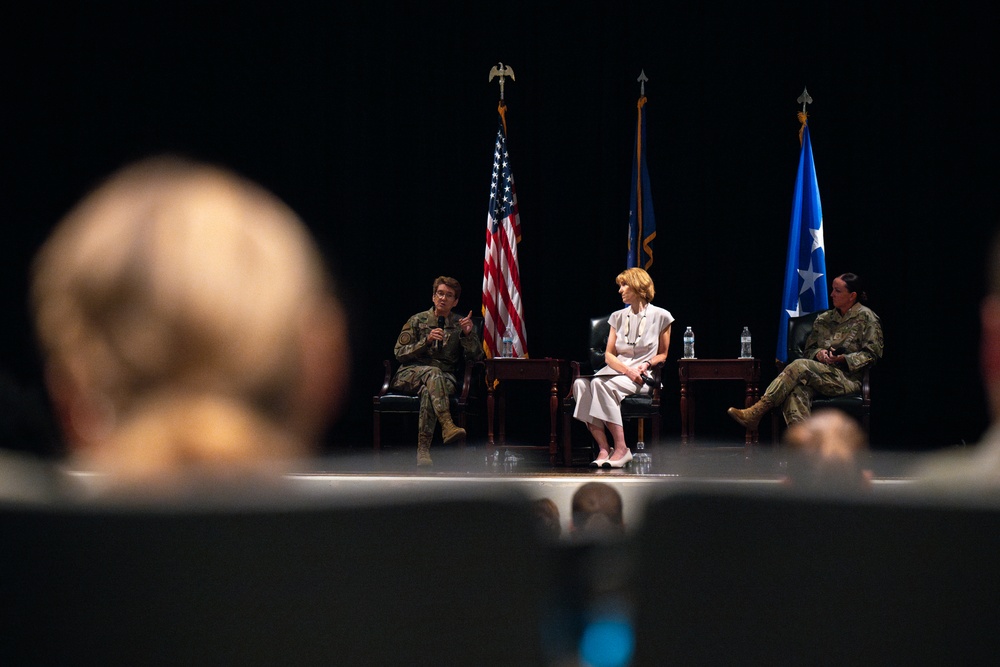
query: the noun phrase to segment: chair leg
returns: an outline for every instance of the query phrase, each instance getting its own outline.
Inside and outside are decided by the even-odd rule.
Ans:
[[[373,448],[376,453],[380,453],[381,446],[380,445],[380,413],[377,411],[373,413]]]
[[[568,408],[563,408],[563,462],[566,467],[572,466],[572,447],[571,436],[572,422]]]
[[[464,409],[458,414],[457,425],[467,431],[467,425],[466,415]],[[465,448],[467,440],[467,434],[461,437],[460,442],[460,448],[463,449]]]

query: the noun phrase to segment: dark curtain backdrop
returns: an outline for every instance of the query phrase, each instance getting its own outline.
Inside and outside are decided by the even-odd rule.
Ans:
[[[986,95],[996,87],[992,11],[971,2],[924,10],[921,3],[752,3],[737,7],[715,3],[313,3],[244,1],[225,3],[35,3],[21,7],[0,26],[3,224],[3,370],[31,389],[42,383],[25,301],[29,260],[57,219],[98,180],[129,160],[160,152],[176,152],[230,166],[274,190],[309,222],[332,266],[351,316],[352,397],[329,434],[329,449],[370,447],[372,397],[399,328],[409,315],[430,305],[431,281],[441,273],[459,278],[464,288],[459,311],[480,310],[485,220],[499,92],[487,73],[499,60],[515,69],[516,81],[507,83],[508,131],[524,232],[519,254],[530,355],[582,359],[588,317],[619,307],[614,277],[623,267],[639,70],[647,74],[648,160],[658,231],[654,246],[657,302],[678,318],[670,356],[679,357],[683,327],[695,328],[699,357],[736,356],[742,326],[749,326],[768,381],[772,376],[791,200],[799,152],[796,99],[806,85],[813,97],[810,126],[824,213],[828,272],[862,274],[885,329],[887,355],[876,371],[872,442],[877,449],[924,450],[976,440],[988,422],[977,366],[978,321],[986,243],[996,225],[996,136]],[[704,427],[721,438],[740,439],[720,406]],[[669,438],[679,431],[673,375],[664,415]]]

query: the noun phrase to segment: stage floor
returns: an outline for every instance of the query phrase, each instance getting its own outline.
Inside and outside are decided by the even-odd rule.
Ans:
[[[490,449],[486,445],[459,447],[438,445],[431,450],[434,466],[419,469],[415,464],[415,449],[400,447],[384,450],[379,454],[362,450],[316,459],[288,477],[312,492],[356,492],[362,495],[376,494],[380,491],[459,491],[468,487],[511,487],[531,498],[549,497],[559,509],[564,532],[569,530],[571,496],[579,486],[592,480],[613,484],[622,495],[626,524],[633,528],[641,523],[647,497],[667,491],[672,483],[700,484],[780,485],[787,479],[789,462],[786,450],[765,445],[754,446],[661,444],[649,449],[650,460],[645,463],[634,461],[623,469],[594,469],[581,459],[572,466],[550,465],[547,452],[536,449]],[[874,486],[907,484],[913,456],[869,453],[860,465],[871,472]]]

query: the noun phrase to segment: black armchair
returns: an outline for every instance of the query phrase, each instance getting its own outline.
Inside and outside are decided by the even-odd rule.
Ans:
[[[420,396],[395,392],[389,387],[398,364],[394,359],[383,359],[384,377],[378,393],[373,396],[373,447],[377,454],[381,449],[381,415],[386,414],[395,414],[414,419],[420,412]],[[480,383],[476,381],[481,375],[482,362],[463,363],[456,375],[457,382],[456,393],[450,397],[450,410],[454,421],[459,427],[466,428],[466,414],[469,410],[469,406],[478,399],[476,389]],[[481,342],[483,321],[482,317],[473,317],[474,333]]]
[[[870,365],[864,369],[861,392],[830,397],[817,395],[813,398],[812,407],[814,411],[823,408],[835,408],[841,410],[857,419],[866,433],[870,433],[871,398],[870,393]],[[822,311],[819,311],[795,317],[790,317],[788,323],[787,358],[789,363],[803,356],[807,339],[812,330],[814,321]],[[780,409],[771,410],[772,420],[772,443],[778,444],[783,418]],[[779,372],[785,365],[778,362]]]
[[[620,403],[623,421],[650,421],[652,441],[657,441],[660,436],[661,419],[660,412],[660,396],[662,385],[662,365],[651,368],[652,390],[646,394],[628,396]],[[588,358],[584,366],[591,373],[605,366],[605,352],[610,332],[610,327],[607,316],[589,319],[589,330]],[[572,455],[572,414],[576,405],[571,386],[575,380],[586,375],[581,375],[581,363],[573,360],[570,364],[571,370],[570,387],[568,393],[562,398],[564,462],[570,466]]]

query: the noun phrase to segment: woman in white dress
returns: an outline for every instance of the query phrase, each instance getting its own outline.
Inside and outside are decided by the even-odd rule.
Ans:
[[[655,292],[653,282],[647,272],[640,268],[630,268],[618,275],[616,279],[622,299],[627,307],[612,314],[608,320],[611,327],[605,354],[606,365],[596,372],[594,378],[579,378],[574,382],[573,391],[576,403],[573,417],[585,422],[600,451],[592,466],[620,468],[632,460],[632,453],[625,443],[620,404],[625,396],[652,391],[644,381],[649,369],[665,362],[669,348],[671,327],[674,318],[669,311],[650,304]],[[606,431],[612,435],[613,451],[609,443]]]

